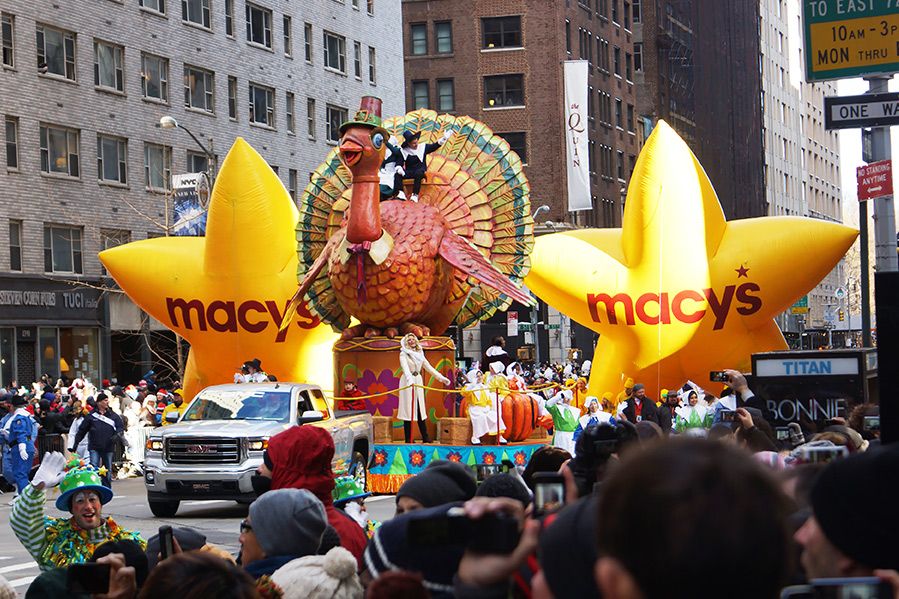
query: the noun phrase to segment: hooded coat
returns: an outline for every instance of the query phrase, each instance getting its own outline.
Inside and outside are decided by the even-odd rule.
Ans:
[[[303,425],[290,428],[272,437],[269,442],[268,455],[272,463],[272,480],[271,489],[291,488],[306,489],[313,493],[322,503],[325,509],[328,523],[337,531],[342,546],[353,554],[360,568],[362,567],[362,558],[367,542],[367,537],[363,530],[351,517],[334,507],[332,492],[335,486],[332,462],[335,452],[335,445],[329,432],[316,426]]]

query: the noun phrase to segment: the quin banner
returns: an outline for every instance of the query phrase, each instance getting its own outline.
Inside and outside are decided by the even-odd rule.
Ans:
[[[587,128],[588,124],[588,61],[564,61],[565,113],[565,121],[567,160],[567,177],[568,207],[569,211],[588,210],[592,209],[588,164],[589,156]]]
[[[206,224],[206,209],[209,201],[210,187],[209,180],[206,174],[202,173],[190,173],[172,176],[173,198],[172,206],[173,210],[173,221],[172,236],[205,236]]]

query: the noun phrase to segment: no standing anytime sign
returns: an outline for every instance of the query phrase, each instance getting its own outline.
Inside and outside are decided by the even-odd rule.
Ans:
[[[884,161],[875,162],[857,168],[858,200],[864,201],[893,195],[891,160],[882,160]]]
[[[802,0],[806,59],[806,77],[809,82],[895,72],[899,71],[899,0]]]

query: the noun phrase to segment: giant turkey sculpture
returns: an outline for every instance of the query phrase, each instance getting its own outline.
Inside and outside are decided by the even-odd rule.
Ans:
[[[529,305],[532,298],[518,286],[530,268],[529,255],[533,246],[533,221],[529,212],[529,187],[519,158],[505,141],[477,120],[421,110],[381,123],[379,98],[365,97],[353,120],[340,126],[340,143],[312,175],[300,201],[300,217],[297,227],[300,285],[288,308],[292,311],[306,296],[312,311],[341,332],[344,338],[412,333],[419,336],[442,334],[453,321],[465,327],[509,306],[513,299]],[[379,172],[391,134],[400,139],[406,130],[421,133],[421,142],[433,141],[451,130],[450,139],[428,158],[428,174],[418,202],[379,199]],[[350,327],[351,316],[361,323]]]

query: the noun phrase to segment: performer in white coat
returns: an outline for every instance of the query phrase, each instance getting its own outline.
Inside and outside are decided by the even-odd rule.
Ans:
[[[417,420],[423,443],[430,443],[425,422],[427,415],[424,396],[422,369],[426,370],[444,385],[449,385],[450,381],[430,365],[426,359],[417,337],[411,333],[402,338],[400,345],[400,365],[403,373],[400,379],[399,405],[397,418],[403,421],[405,442],[412,443],[412,421]],[[403,388],[410,385],[418,385],[410,388]]]
[[[497,412],[495,393],[490,393],[483,382],[483,375],[480,370],[474,369],[467,373],[466,377],[468,381],[463,390],[467,401],[469,417],[471,421],[473,434],[471,440],[472,444],[477,445],[481,443],[480,438],[485,435],[490,434],[494,435],[505,429],[501,416]],[[500,442],[506,441],[501,436]]]

